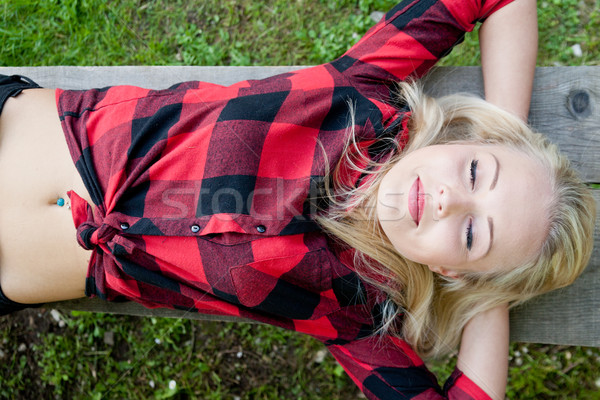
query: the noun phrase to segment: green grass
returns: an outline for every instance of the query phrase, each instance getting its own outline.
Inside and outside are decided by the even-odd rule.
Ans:
[[[537,65],[542,66],[565,66],[588,65],[600,65],[600,4],[595,0],[548,0],[538,2],[539,36],[539,51]],[[466,37],[465,43],[458,47],[439,64],[441,65],[480,65],[477,35],[471,34]],[[577,44],[581,47],[582,57],[577,57],[574,53],[572,47]]]
[[[267,2],[244,0],[200,1],[143,1],[53,0],[45,1],[1,0],[0,5],[0,66],[40,65],[299,65],[325,62],[340,54],[371,26],[370,11],[387,9],[395,3],[389,0],[327,1],[301,0],[292,1],[272,0]],[[540,50],[539,65],[597,65],[600,61],[600,12],[596,0],[551,0],[539,2],[540,32]],[[476,35],[469,35],[465,44],[443,62],[448,65],[477,65],[479,56]],[[577,58],[571,49],[576,43],[581,46],[583,55]]]
[[[287,2],[281,1],[259,2],[246,0],[202,1],[111,2],[76,0],[37,2],[18,0],[4,3],[0,12],[2,34],[6,36],[0,54],[0,65],[179,65],[287,65],[317,63],[329,60],[332,54],[340,54],[372,24],[367,12],[377,1],[361,1],[358,7],[353,1]],[[344,21],[338,25],[331,21]]]
[[[4,355],[0,364],[0,398],[25,399],[43,397],[56,398],[133,399],[166,398],[232,399],[238,396],[242,399],[276,399],[287,398],[310,399],[345,399],[357,397],[357,389],[330,355],[326,353],[321,345],[310,337],[264,325],[211,322],[200,323],[188,320],[157,318],[139,318],[73,311],[73,316],[64,315],[59,318],[63,323],[50,319],[45,327],[42,317],[33,311],[19,314],[25,321],[3,322],[0,340]],[[22,343],[35,343],[35,345],[16,351]]]
[[[127,399],[164,398],[239,399],[355,399],[358,391],[330,355],[323,356],[321,345],[311,338],[268,326],[151,318],[141,319],[122,316],[82,313],[62,316],[60,322],[35,311],[0,320],[0,398],[80,398]],[[51,0],[45,1],[0,0],[0,66],[76,65],[285,65],[322,63],[339,55],[373,24],[368,15],[375,10],[384,11],[395,2],[379,0],[338,1],[288,0],[252,1],[248,0],[134,1]],[[600,350],[591,348],[516,344],[512,345],[508,397],[516,399],[598,399],[600,380]],[[540,21],[540,65],[598,65],[600,61],[600,6],[596,0],[548,0],[538,2]],[[479,56],[476,35],[469,35],[464,44],[443,61],[444,65],[477,65]],[[432,368],[443,378],[452,370],[452,359],[432,363]],[[571,46],[580,44],[583,55],[576,57]]]

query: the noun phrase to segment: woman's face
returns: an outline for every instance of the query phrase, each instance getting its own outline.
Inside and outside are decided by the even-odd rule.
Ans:
[[[523,153],[502,145],[451,144],[425,147],[407,154],[383,178],[378,192],[377,215],[383,231],[399,253],[410,260],[427,265],[434,271],[449,276],[458,276],[461,272],[502,270],[521,265],[539,252],[548,230],[547,208],[552,196],[548,174],[539,163]]]

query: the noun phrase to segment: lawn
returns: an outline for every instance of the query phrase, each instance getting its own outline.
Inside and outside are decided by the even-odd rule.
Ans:
[[[309,337],[262,325],[130,317],[75,312],[70,315],[42,310],[34,310],[0,318],[0,397],[14,399],[49,398],[139,399],[152,398],[245,399],[348,399],[361,397],[354,385],[321,345]],[[46,1],[0,0],[0,66],[81,65],[306,65],[329,61],[354,43],[374,23],[370,16],[373,11],[384,11],[394,3],[386,0],[330,1],[303,0],[103,1],[82,0]],[[600,349],[515,343],[511,347],[511,358],[508,397],[516,399],[600,399]],[[549,0],[538,2],[540,21],[540,48],[539,65],[600,65],[600,4],[595,0]],[[443,65],[474,65],[478,63],[476,34],[470,34],[462,46],[443,61]],[[433,368],[443,378],[452,368],[452,358],[432,363]]]

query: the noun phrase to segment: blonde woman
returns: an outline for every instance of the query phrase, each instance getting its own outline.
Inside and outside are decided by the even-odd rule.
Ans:
[[[507,371],[508,305],[572,282],[584,268],[590,253],[594,214],[592,198],[556,150],[521,122],[528,110],[537,42],[535,1],[417,0],[399,3],[348,52],[330,63],[257,81],[246,81],[227,87],[200,82],[185,82],[163,91],[124,86],[78,91],[40,89],[22,77],[2,77],[0,103],[5,103],[0,120],[0,255],[1,302],[5,313],[39,303],[96,295],[109,301],[134,300],[148,307],[169,307],[196,312],[241,316],[307,333],[322,341],[369,398],[503,398]],[[487,99],[501,108],[477,99],[456,96],[435,100],[423,96],[417,84],[397,83],[423,74],[479,21],[483,21],[481,41]],[[449,352],[461,341],[458,366],[442,391],[419,357]]]

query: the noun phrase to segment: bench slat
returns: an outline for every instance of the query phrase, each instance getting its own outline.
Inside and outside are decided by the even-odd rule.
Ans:
[[[600,67],[537,67],[530,119],[535,129],[548,135],[571,160],[586,182],[600,183],[600,114]],[[511,339],[515,341],[576,345],[600,346],[600,251],[599,224],[596,220],[595,250],[586,272],[572,286],[540,297],[511,313]],[[226,85],[247,79],[259,79],[303,67],[194,67],[184,66],[162,67],[145,66],[105,67],[0,67],[0,74],[22,74],[30,77],[43,86],[78,89],[119,84],[128,84],[150,88],[165,88],[175,83],[190,80],[200,80]],[[135,303],[107,303],[97,299],[82,299],[68,302],[54,303],[47,305],[63,310],[86,310],[145,316],[160,316],[206,320],[241,321],[237,318],[207,315],[162,309],[149,310]],[[435,96],[455,92],[468,92],[481,95],[483,86],[480,67],[442,67],[432,72],[426,80],[427,91]],[[594,190],[596,201],[600,206],[600,190]]]

